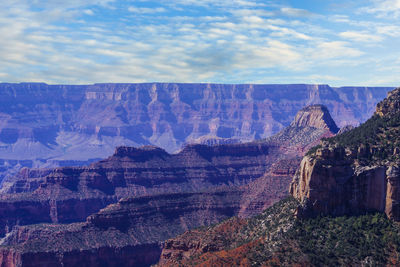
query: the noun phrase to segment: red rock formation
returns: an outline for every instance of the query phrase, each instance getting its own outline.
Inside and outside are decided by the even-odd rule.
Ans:
[[[395,151],[400,143],[399,135],[400,109],[400,89],[396,89],[388,94],[387,98],[378,104],[376,114],[368,121],[359,127],[342,134],[331,140],[324,141],[316,151],[303,158],[299,169],[294,177],[290,187],[290,193],[302,202],[302,206],[298,210],[300,216],[312,216],[318,214],[340,215],[345,214],[358,214],[370,211],[376,211],[385,212],[388,217],[400,221],[400,204],[399,183],[400,177],[399,173],[400,159]]]
[[[291,126],[300,127],[312,127],[320,129],[324,129],[329,130],[333,133],[337,133],[339,130],[335,122],[331,117],[326,107],[322,105],[312,105],[304,108],[299,111],[296,115],[294,120],[291,124]]]

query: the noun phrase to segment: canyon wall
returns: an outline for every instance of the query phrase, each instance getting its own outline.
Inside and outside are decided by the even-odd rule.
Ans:
[[[348,87],[334,88],[326,85],[253,85],[195,84],[152,83],[136,84],[51,85],[40,83],[23,83],[19,84],[1,83],[0,91],[0,178],[16,172],[22,167],[48,167],[87,164],[88,160],[104,158],[111,154],[117,146],[157,145],[170,153],[181,149],[185,143],[222,143],[226,140],[248,141],[265,138],[278,132],[290,124],[299,109],[312,104],[323,104],[327,106],[339,127],[350,124],[355,125],[365,121],[372,113],[377,102],[392,88],[365,87]]]

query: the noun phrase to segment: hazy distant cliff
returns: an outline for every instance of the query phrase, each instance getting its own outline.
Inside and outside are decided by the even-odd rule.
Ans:
[[[0,89],[0,159],[29,160],[25,162],[6,162],[3,166],[42,166],[46,160],[86,160],[90,158],[102,158],[112,153],[115,147],[121,145],[135,146],[153,144],[172,152],[180,148],[184,144],[204,136],[222,138],[235,138],[239,140],[250,140],[264,138],[273,134],[289,125],[298,110],[310,104],[323,104],[327,106],[339,127],[349,124],[356,125],[366,120],[373,112],[375,106],[391,88],[355,87],[332,88],[327,85],[234,85],[212,84],[171,84],[165,83],[70,85],[49,85],[41,83],[28,83],[14,84],[2,83]]]

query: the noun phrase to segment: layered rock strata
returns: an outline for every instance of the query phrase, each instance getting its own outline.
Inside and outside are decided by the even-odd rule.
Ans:
[[[374,211],[385,212],[388,217],[396,221],[400,221],[400,196],[399,191],[400,171],[400,155],[399,151],[400,141],[400,88],[388,93],[388,97],[378,104],[375,115],[361,126],[330,139],[325,140],[319,146],[314,148],[308,155],[304,157],[290,187],[290,193],[302,203],[298,210],[299,216],[313,216],[319,214],[341,215],[346,214],[357,214]]]
[[[184,84],[155,83],[135,84],[52,85],[37,83],[23,83],[19,84],[1,83],[0,88],[0,174],[0,179],[9,174],[14,174],[20,167],[57,167],[68,161],[83,162],[95,158],[107,158],[119,146],[157,145],[170,153],[178,151],[185,144],[201,140],[205,135],[208,139],[207,143],[220,143],[227,139],[249,141],[265,138],[278,132],[290,124],[299,109],[312,104],[325,104],[340,127],[349,124],[356,125],[365,121],[372,113],[377,102],[382,99],[391,88],[363,87],[346,87],[336,88],[325,85],[260,85]]]
[[[121,198],[180,192],[202,192],[219,188],[233,188],[242,194],[241,208],[239,215],[246,217],[260,212],[271,204],[286,196],[286,189],[300,157],[309,146],[318,141],[321,137],[333,135],[329,127],[336,127],[326,108],[312,106],[302,110],[291,125],[276,135],[263,141],[241,144],[208,146],[202,145],[189,145],[177,154],[170,154],[160,148],[149,146],[140,148],[126,147],[118,147],[113,156],[86,167],[67,167],[50,170],[24,170],[4,187],[0,196],[0,234],[4,235],[16,224],[22,225],[41,222],[66,223],[82,221],[91,214]],[[313,122],[321,120],[312,126],[305,124],[306,119]],[[321,118],[328,118],[325,123]]]
[[[157,195],[157,196],[124,199],[103,209],[87,218],[86,222],[63,225],[57,224],[45,224],[17,227],[0,241],[0,265],[6,267],[27,266],[143,266],[148,266],[158,261],[161,250],[160,241],[167,239],[199,225],[206,225],[216,223],[235,214],[239,207],[239,197],[237,192],[220,191],[211,193]]]
[[[248,183],[263,175],[275,160],[277,156],[276,148],[267,144],[255,143],[234,145],[223,145],[210,147],[203,145],[189,145],[178,154],[169,154],[162,149],[154,147],[145,147],[141,148],[123,147],[117,148],[113,156],[86,167],[70,167],[58,168],[43,176],[43,172],[37,171],[26,171],[15,179],[0,196],[0,233],[4,235],[14,224],[26,224],[42,222],[54,222],[65,223],[85,220],[86,217],[111,203],[125,197],[152,195],[163,193],[190,192],[196,192],[214,189],[219,187],[240,186]]]

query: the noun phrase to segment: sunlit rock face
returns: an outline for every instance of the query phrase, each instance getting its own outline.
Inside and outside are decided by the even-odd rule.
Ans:
[[[388,217],[396,221],[400,221],[400,191],[399,187],[400,175],[400,159],[399,152],[400,140],[399,136],[400,128],[400,87],[388,93],[385,99],[377,104],[376,112],[367,122],[356,128],[347,131],[331,139],[326,140],[303,158],[290,186],[290,193],[302,203],[298,210],[298,216],[312,216],[324,214],[334,215],[359,214],[374,211],[384,212]]]

